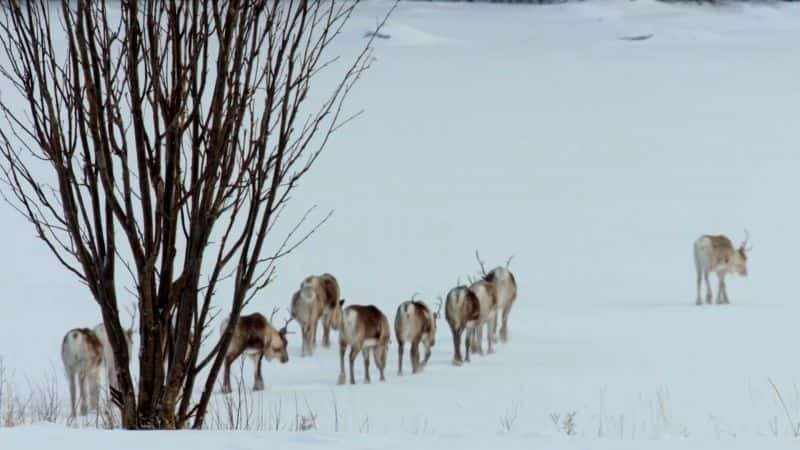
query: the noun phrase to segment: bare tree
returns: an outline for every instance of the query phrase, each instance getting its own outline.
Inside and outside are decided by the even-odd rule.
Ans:
[[[54,2],[9,0],[1,3],[0,44],[6,55],[0,73],[25,102],[15,101],[5,87],[0,107],[6,122],[0,129],[0,150],[7,200],[27,218],[58,261],[87,287],[100,308],[118,370],[118,391],[113,392],[125,428],[202,428],[209,400],[241,309],[273,279],[276,261],[301,244],[328,216],[313,224],[304,224],[308,214],[276,240],[268,239],[300,179],[308,172],[335,131],[351,117],[342,113],[343,102],[371,60],[371,38],[349,63],[328,55],[331,44],[340,33],[360,1],[326,0],[123,1],[118,5],[85,0]],[[134,389],[119,306],[129,276],[128,287],[138,299],[140,340],[138,389]],[[321,93],[310,88],[323,70],[342,70],[332,88]],[[211,322],[219,312],[227,315],[228,325],[217,342],[206,342]],[[231,292],[229,299],[211,301],[222,286]],[[193,396],[195,384],[203,386],[200,397]],[[318,101],[308,101],[310,91]]]

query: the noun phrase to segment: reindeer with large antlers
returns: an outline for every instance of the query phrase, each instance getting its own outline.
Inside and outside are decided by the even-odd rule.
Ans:
[[[742,276],[747,276],[747,253],[753,248],[748,246],[749,234],[745,229],[745,241],[736,249],[730,239],[723,235],[703,235],[694,242],[694,255],[696,270],[697,293],[696,304],[701,306],[701,290],[702,280],[705,280],[707,290],[706,303],[711,304],[712,294],[709,279],[709,272],[716,272],[719,284],[716,300],[716,304],[728,304],[729,300],[726,288],[725,277],[728,273],[736,273]]]
[[[429,360],[431,355],[431,350],[434,345],[437,328],[437,322],[440,315],[442,305],[441,298],[437,304],[437,311],[432,313],[426,304],[417,300],[412,296],[411,300],[402,303],[397,310],[395,320],[395,334],[398,341],[398,374],[402,375],[403,353],[405,344],[410,343],[410,352],[412,368],[412,373],[416,373],[422,370]],[[419,344],[425,345],[425,356],[420,363]]]
[[[234,330],[234,334],[226,353],[224,370],[223,393],[231,393],[230,378],[230,368],[233,362],[243,353],[252,358],[256,366],[255,373],[254,390],[259,391],[264,389],[261,367],[262,358],[266,358],[268,362],[277,359],[283,364],[289,361],[288,353],[287,326],[293,319],[289,316],[282,328],[277,329],[272,326],[274,316],[279,308],[274,308],[269,320],[260,313],[240,316]],[[227,326],[227,318],[220,327],[223,332]]]

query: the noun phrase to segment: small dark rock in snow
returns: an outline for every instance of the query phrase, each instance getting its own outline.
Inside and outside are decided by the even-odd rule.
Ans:
[[[618,39],[624,40],[631,41],[641,41],[649,39],[653,37],[653,36],[652,32],[651,34],[623,36]]]

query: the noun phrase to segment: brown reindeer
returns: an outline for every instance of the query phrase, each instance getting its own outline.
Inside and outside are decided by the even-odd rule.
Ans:
[[[308,277],[302,282],[299,290],[293,295],[291,310],[292,317],[300,323],[303,335],[302,356],[311,355],[316,345],[316,335],[319,322],[322,318],[323,336],[322,343],[323,347],[330,347],[330,329],[339,330],[341,323],[341,313],[344,300],[340,298],[340,290],[338,282],[333,275],[326,273],[318,276],[313,275]]]
[[[62,341],[61,355],[69,384],[71,408],[71,418],[77,415],[76,383],[79,388],[80,416],[86,415],[90,409],[94,411],[98,411],[100,375],[103,362],[103,345],[94,332],[87,328],[75,328],[67,332]]]
[[[230,368],[232,363],[243,353],[254,359],[256,366],[255,372],[254,391],[263,390],[264,386],[261,368],[262,357],[270,361],[277,359],[283,364],[289,361],[287,348],[288,344],[287,337],[287,326],[293,319],[289,318],[281,329],[277,330],[271,324],[278,308],[274,308],[269,321],[260,313],[240,316],[233,333],[234,333],[226,353],[223,385],[222,392],[227,393],[231,392],[230,379]],[[224,320],[220,329],[224,332],[228,320]]]
[[[453,364],[458,366],[463,363],[461,348],[462,336],[466,333],[465,339],[466,351],[466,361],[470,362],[470,355],[472,335],[479,323],[481,310],[479,301],[474,292],[465,286],[456,286],[447,294],[445,308],[445,316],[452,333],[454,344],[454,355]]]
[[[397,310],[395,320],[395,335],[398,341],[398,374],[402,376],[403,353],[405,343],[410,343],[411,348],[410,352],[412,368],[412,373],[419,373],[428,362],[431,355],[431,349],[435,343],[437,324],[442,304],[440,300],[436,313],[432,313],[424,302],[414,300],[413,295],[411,300],[402,303]],[[420,363],[419,347],[420,343],[425,346],[425,357]]]
[[[371,350],[380,374],[380,381],[385,381],[384,373],[388,348],[390,341],[390,331],[388,319],[375,305],[351,305],[342,311],[342,325],[340,331],[340,373],[337,384],[344,384],[346,380],[344,358],[347,347],[350,346],[349,365],[350,383],[355,385],[354,368],[354,363],[358,353],[362,353],[365,369],[365,383],[370,383],[369,366],[369,354]]]

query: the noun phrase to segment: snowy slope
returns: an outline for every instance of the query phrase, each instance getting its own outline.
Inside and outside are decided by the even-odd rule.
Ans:
[[[800,364],[794,353],[800,312],[795,256],[800,248],[800,214],[794,197],[800,187],[800,92],[796,77],[800,70],[800,7],[793,5],[702,7],[626,1],[603,0],[552,6],[402,3],[386,29],[391,39],[379,41],[374,66],[351,96],[349,105],[366,113],[340,133],[295,196],[295,217],[311,204],[336,211],[330,223],[281,265],[278,280],[252,307],[263,312],[285,304],[304,275],[329,271],[337,275],[349,303],[375,303],[391,317],[397,304],[417,291],[430,301],[478,269],[472,254],[477,248],[491,266],[511,256],[521,293],[511,323],[512,340],[495,354],[458,369],[449,365],[453,347],[446,327],[441,325],[431,364],[423,375],[396,377],[396,349],[391,350],[386,384],[335,387],[339,353],[331,349],[301,360],[296,336],[288,366],[266,365],[268,392],[256,397],[258,409],[286,417],[315,412],[319,432],[297,438],[288,432],[274,435],[180,434],[175,446],[214,441],[209,447],[256,448],[271,439],[302,449],[322,446],[400,448],[411,435],[422,449],[451,444],[482,449],[504,432],[503,418],[517,417],[504,445],[523,448],[532,438],[547,448],[584,448],[587,439],[667,439],[667,443],[649,442],[652,448],[673,448],[677,438],[688,448],[708,448],[708,440],[736,438],[740,448],[764,447],[758,440],[790,437],[789,422],[800,423],[800,392],[796,386]],[[0,314],[0,353],[18,381],[60,368],[57,346],[68,327],[96,324],[100,315],[83,288],[72,281],[33,237],[31,228],[8,207],[3,208],[2,248],[13,256],[0,272],[5,307]],[[748,228],[754,246],[747,278],[729,280],[730,307],[696,307],[691,243],[701,233],[726,233],[738,242]],[[92,431],[66,433],[59,426],[0,431],[0,448],[41,448],[48,439],[102,443]],[[343,56],[355,51],[388,2],[367,2],[337,45]],[[135,447],[171,445],[171,438],[123,438]],[[572,412],[578,441],[561,442],[564,418]],[[41,334],[22,338],[33,320],[48,325]],[[359,433],[392,435],[370,447]],[[633,43],[619,38],[649,33],[654,37]],[[598,448],[643,448],[605,441]],[[776,383],[787,409],[779,402],[769,380]],[[252,384],[250,366],[245,365],[245,383]]]

